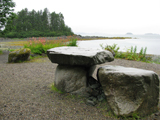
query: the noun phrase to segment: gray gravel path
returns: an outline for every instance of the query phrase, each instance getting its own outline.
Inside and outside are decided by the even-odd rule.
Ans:
[[[10,64],[6,63],[7,61],[7,53],[6,56],[0,55],[0,112],[0,119],[5,120],[48,120],[48,119],[53,120],[107,120],[109,119],[114,120],[110,117],[108,118],[107,110],[101,109],[97,106],[93,107],[94,106],[89,106],[84,103],[83,98],[72,98],[65,94],[61,94],[51,91],[49,86],[53,83],[54,79],[54,73],[57,65],[50,62],[48,58],[42,58],[43,61],[39,62],[25,63],[20,63]],[[115,61],[107,64],[112,65],[123,65],[121,66],[140,68],[154,71],[160,76],[160,64],[152,64],[125,60],[115,59]],[[158,119],[159,116],[153,116],[154,119]]]
[[[3,53],[4,54],[0,55],[0,63],[5,63],[3,64],[7,63],[8,59],[8,57],[9,51],[3,51]]]

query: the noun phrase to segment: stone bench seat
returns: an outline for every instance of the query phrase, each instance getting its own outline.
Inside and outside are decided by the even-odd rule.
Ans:
[[[108,66],[99,67],[97,76],[100,83],[101,84],[108,103],[114,113],[119,116],[129,116],[133,114],[133,113],[137,113],[138,115],[143,116],[148,115],[156,111],[157,111],[157,107],[159,100],[159,80],[158,76],[155,72],[141,69],[124,67],[120,66],[112,66],[108,65]]]

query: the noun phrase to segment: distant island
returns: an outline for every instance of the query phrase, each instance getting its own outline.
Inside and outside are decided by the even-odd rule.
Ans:
[[[133,34],[129,32],[127,33],[125,34],[127,35],[133,35]]]

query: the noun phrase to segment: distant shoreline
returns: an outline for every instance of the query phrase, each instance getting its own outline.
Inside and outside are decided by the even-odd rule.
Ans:
[[[0,38],[0,42],[17,41],[30,40],[32,38],[37,38],[35,39],[41,38],[45,38],[47,40],[56,40],[63,39],[67,39],[68,36],[60,36],[58,37],[37,37],[23,38]],[[89,40],[104,39],[132,39],[132,37],[109,37],[95,36],[88,36],[74,35],[73,37],[78,39],[79,40]]]
[[[78,36],[80,39],[85,40],[89,40],[87,39],[91,40],[92,38],[92,40],[97,39],[132,39],[132,37],[109,37],[95,36]]]

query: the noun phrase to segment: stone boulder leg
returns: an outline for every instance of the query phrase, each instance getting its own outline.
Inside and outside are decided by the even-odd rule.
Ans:
[[[118,115],[119,116],[129,116],[133,114],[134,113],[138,114],[140,116],[144,116],[148,115],[157,111],[157,108],[159,100],[159,80],[158,76],[155,72],[151,71],[133,68],[127,68],[119,66],[105,66],[98,69],[98,78],[101,84],[103,89],[106,96],[107,102],[111,108],[114,114]]]
[[[85,68],[83,67],[75,66],[59,65],[58,65],[56,69],[55,75],[55,79],[54,83],[55,87],[63,92],[65,92],[69,93],[78,94],[82,96],[87,96],[87,94],[85,90],[86,90],[87,84],[87,72]]]

